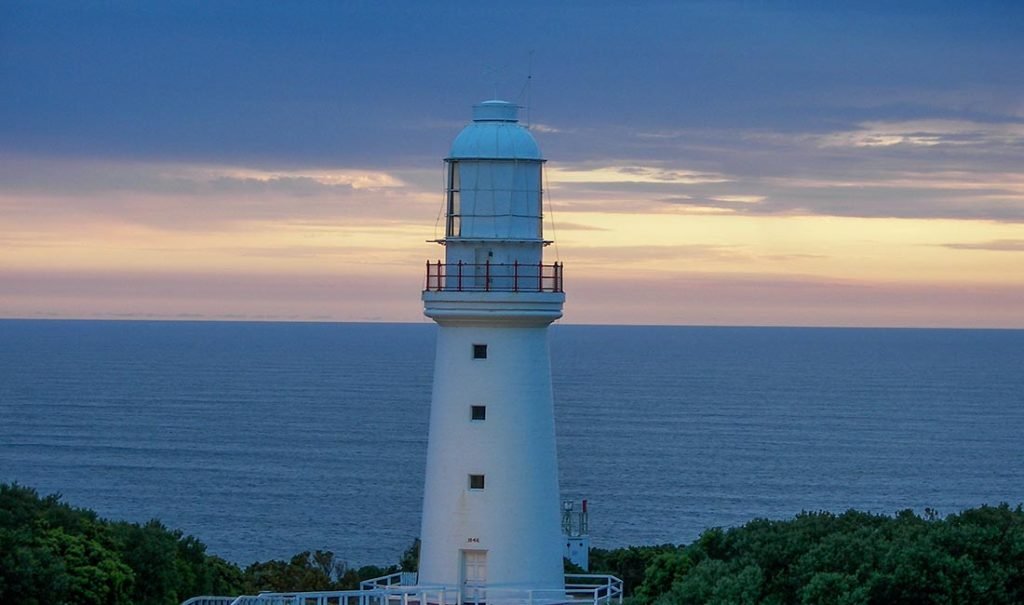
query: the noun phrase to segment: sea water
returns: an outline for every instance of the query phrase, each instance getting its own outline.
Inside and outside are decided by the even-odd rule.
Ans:
[[[419,531],[435,332],[433,324],[353,324],[0,320],[0,482],[19,482],[109,517],[142,522],[154,517],[207,543],[210,552],[240,563],[287,557],[306,549],[329,549],[354,565],[394,563]],[[739,525],[755,517],[787,518],[803,510],[865,510],[882,513],[929,507],[943,515],[983,504],[1024,502],[1024,331],[580,326],[556,324],[550,329],[562,497],[590,500],[592,543],[601,547],[692,541],[706,527]]]

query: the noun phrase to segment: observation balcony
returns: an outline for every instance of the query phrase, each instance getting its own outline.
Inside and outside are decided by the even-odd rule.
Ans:
[[[454,263],[445,263],[439,261],[426,263],[426,277],[425,292],[534,292],[563,293],[563,264],[558,262],[549,264],[499,263],[465,263],[461,261]]]

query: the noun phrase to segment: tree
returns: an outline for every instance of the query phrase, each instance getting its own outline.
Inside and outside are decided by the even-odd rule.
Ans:
[[[94,512],[68,505],[56,494],[41,498],[35,490],[14,484],[0,484],[0,603],[39,604],[62,603],[115,605],[137,603],[174,605],[191,596],[210,593],[235,594],[241,592],[241,570],[222,559],[206,555],[205,546],[199,540],[168,529],[155,519],[143,525],[101,520]]]
[[[908,510],[889,516],[852,511],[837,515],[830,513],[803,513],[788,521],[754,520],[738,528],[709,530],[680,552],[687,558],[675,563],[671,555],[656,557],[646,571],[645,577],[633,600],[664,605],[699,603],[790,603],[845,605],[908,603],[1010,604],[1024,602],[1024,510],[1003,505],[996,507],[983,506],[941,519],[935,511],[926,510],[923,518]]]
[[[414,572],[418,571],[421,542],[418,536],[407,549],[403,553],[399,562],[399,566],[402,571],[409,572]]]
[[[663,552],[654,556],[644,572],[644,579],[634,592],[636,599],[641,602],[652,602],[661,595],[670,591],[675,582],[681,579],[692,568],[692,563],[688,554],[680,547],[676,550]]]

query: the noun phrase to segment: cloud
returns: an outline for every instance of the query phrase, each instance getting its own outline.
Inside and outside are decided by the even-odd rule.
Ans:
[[[726,213],[749,216],[825,216],[871,218],[978,220],[1013,223],[1024,222],[1024,198],[992,190],[967,192],[876,186],[869,186],[841,191],[842,186],[823,184],[815,188],[785,187],[766,188],[766,195],[757,203],[739,202],[712,197],[667,197],[658,199],[662,203],[686,208],[688,212],[716,214]]]
[[[200,272],[164,271],[119,271],[105,270],[83,271],[23,271],[0,268],[0,317],[146,318],[244,320],[365,321],[385,316],[392,320],[417,321],[422,317],[422,307],[417,295],[419,280],[417,274],[396,272],[363,274],[344,272],[344,266],[332,274],[268,270],[256,273],[206,271]]]
[[[999,239],[985,242],[961,243],[950,243],[942,244],[943,247],[954,249],[963,250],[1000,251],[1001,252],[1024,252],[1024,239]]]
[[[614,246],[577,246],[565,252],[564,256],[573,263],[580,262],[587,264],[620,266],[632,263],[652,263],[667,264],[683,261],[724,261],[749,260],[751,255],[739,247],[727,245],[685,244],[676,245],[636,245]]]
[[[550,173],[555,196],[562,210],[617,213],[656,212],[684,212],[688,214],[790,215],[880,218],[926,218],[1012,222],[1024,222],[1024,121],[1004,115],[983,120],[927,117],[897,120],[863,120],[822,132],[808,131],[814,126],[810,120],[801,131],[783,131],[766,128],[710,128],[676,127],[622,131],[614,160],[593,158]]]
[[[575,183],[590,184],[615,184],[628,185],[643,184],[666,185],[689,185],[726,182],[730,180],[726,176],[716,173],[647,165],[628,164],[584,165],[549,167],[546,172],[549,181],[555,185]]]
[[[355,168],[261,169],[246,167],[155,162],[127,162],[15,156],[0,156],[0,217],[26,231],[45,231],[55,224],[80,221],[123,222],[170,229],[208,229],[268,220],[285,221],[357,222],[373,218],[385,224],[410,219],[426,226],[432,225],[438,197],[428,194],[419,184],[427,179],[415,169],[402,175],[394,171]]]
[[[754,204],[759,203],[765,200],[765,197],[760,195],[720,195],[709,198],[717,202],[735,203],[742,204]]]
[[[791,213],[878,218],[924,218],[1024,222],[1024,174],[948,171],[916,172],[900,172],[892,171],[851,178],[790,179],[780,178],[766,179],[765,183],[769,188],[765,203],[751,206],[746,212]]]
[[[955,146],[1018,146],[1024,144],[1024,122],[1000,122],[988,123],[963,120],[919,119],[903,121],[871,121],[860,123],[856,129],[835,132],[822,135],[806,135],[820,147],[847,147],[862,148],[904,146],[914,147]]]
[[[757,198],[757,202],[739,201],[732,199],[736,196],[671,196],[657,199],[662,203],[684,208],[689,212],[695,213],[718,214],[726,213],[743,214],[782,214],[782,211],[774,212],[768,209],[760,209],[752,207],[765,200],[765,196],[749,196],[753,198]]]
[[[723,274],[680,271],[665,279],[632,275],[626,278],[597,275],[579,276],[567,280],[566,287],[571,302],[564,322],[606,323],[611,316],[617,323],[640,324],[715,325],[862,326],[879,326],[1024,328],[1024,318],[1020,313],[1024,300],[1024,286],[1018,283],[968,284],[905,281],[886,282],[787,274]],[[638,313],[637,292],[645,293],[642,310]]]
[[[558,231],[608,231],[608,229],[606,228],[578,223],[568,222],[564,222],[560,220],[556,220],[555,225],[555,229]]]
[[[670,195],[681,198],[689,197],[691,191],[700,192],[712,190],[720,185],[729,183],[733,178],[719,172],[694,170],[665,164],[631,163],[618,161],[596,164],[585,163],[573,164],[561,164],[547,168],[548,183],[545,197],[561,211],[579,212],[632,213],[655,213],[664,211],[664,206],[657,201]]]
[[[198,195],[228,191],[287,193],[298,195],[345,190],[400,188],[407,185],[392,173],[381,170],[347,168],[327,169],[260,169],[231,166],[160,162],[149,162],[28,157],[8,154],[0,156],[0,191],[26,193],[99,193],[123,191],[141,193]]]
[[[1002,222],[1024,222],[1024,173],[991,171],[947,170],[918,171],[860,167],[847,172],[823,170],[816,176],[771,176],[747,178],[738,176],[728,183],[687,188],[685,194],[653,197],[657,202],[689,212],[726,213],[749,216],[770,215],[805,215],[885,218],[982,220]]]
[[[567,132],[566,130],[550,125],[542,123],[533,123],[528,125],[529,130],[537,133],[546,134],[554,134]]]
[[[565,212],[634,213],[684,212],[690,214],[732,214],[748,216],[837,216],[841,217],[978,220],[1015,223],[1024,221],[1024,173],[981,168],[971,171],[966,164],[952,169],[936,168],[915,170],[916,164],[896,163],[889,167],[853,161],[849,167],[822,166],[817,171],[797,158],[793,162],[799,172],[776,175],[752,175],[718,172],[715,179],[645,180],[641,182],[626,182],[626,173],[617,170],[588,181],[585,176],[564,183],[550,197],[563,217]]]

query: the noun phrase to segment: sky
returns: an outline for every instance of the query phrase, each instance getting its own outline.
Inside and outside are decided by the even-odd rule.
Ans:
[[[444,257],[436,239],[443,202],[443,158],[477,102],[496,97],[518,103],[547,160],[547,260],[565,263],[566,323],[710,325],[965,327],[1024,328],[1024,3],[1016,2],[330,2],[9,2],[0,3],[0,317],[421,322],[425,261]]]

